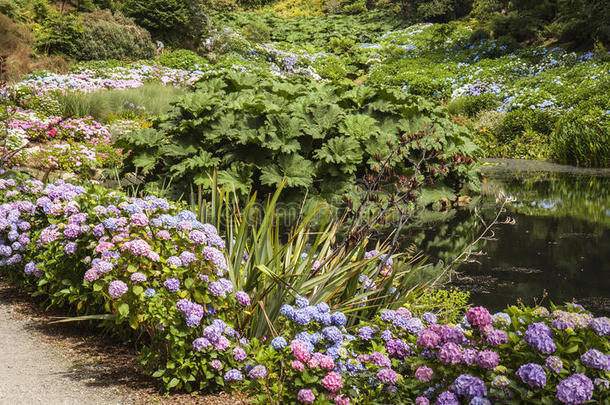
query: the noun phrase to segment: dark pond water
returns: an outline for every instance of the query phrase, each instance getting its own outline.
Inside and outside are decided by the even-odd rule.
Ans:
[[[509,160],[494,160],[495,166],[485,168],[485,181],[479,206],[484,218],[489,219],[494,212],[495,194],[501,190],[517,198],[508,214],[515,220],[515,224],[497,226],[495,239],[481,246],[487,255],[477,258],[480,263],[467,263],[459,266],[459,273],[453,277],[453,284],[470,291],[473,302],[498,310],[519,300],[529,305],[536,301],[560,303],[575,300],[596,313],[610,314],[610,170],[584,170],[566,166]],[[447,260],[461,250],[481,228],[468,209],[454,215],[446,224],[429,227],[424,243],[427,252],[437,259]]]

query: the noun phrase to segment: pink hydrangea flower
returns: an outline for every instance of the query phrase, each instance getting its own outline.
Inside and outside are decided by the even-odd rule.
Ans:
[[[330,372],[322,379],[321,383],[324,388],[331,392],[335,392],[343,387],[342,378],[340,374],[336,372]]]

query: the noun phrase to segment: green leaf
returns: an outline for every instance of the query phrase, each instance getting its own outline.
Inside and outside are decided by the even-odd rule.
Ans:
[[[129,304],[125,303],[121,303],[118,307],[118,311],[119,313],[122,317],[126,317],[129,313]]]
[[[354,114],[346,117],[339,127],[340,132],[351,137],[353,137],[357,140],[366,140],[377,135],[379,132],[379,128],[377,120],[367,115],[361,114]]]
[[[291,155],[283,155],[278,158],[278,164],[272,164],[262,169],[260,179],[261,183],[267,185],[280,185],[285,178],[287,187],[310,187],[313,181],[313,164],[299,155],[293,154]]]

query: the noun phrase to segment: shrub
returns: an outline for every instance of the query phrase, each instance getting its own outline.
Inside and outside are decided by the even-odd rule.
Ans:
[[[78,51],[77,57],[81,60],[124,59],[146,59],[155,56],[155,48],[151,40],[150,35],[145,29],[139,27],[130,19],[124,17],[118,13],[113,15],[108,9],[82,15],[83,23],[82,27],[83,31],[77,43]]]
[[[189,50],[182,49],[162,54],[157,60],[158,63],[164,66],[176,69],[191,70],[201,69],[208,64],[208,60],[194,52]]]
[[[264,42],[270,40],[271,32],[268,26],[261,21],[254,21],[249,24],[243,28],[243,33],[246,38],[254,42]]]
[[[444,109],[432,103],[386,87],[348,84],[318,84],[302,78],[280,79],[231,72],[211,75],[199,83],[197,91],[181,100],[170,113],[145,132],[127,134],[119,140],[125,148],[132,151],[130,164],[148,174],[151,181],[152,175],[171,176],[177,190],[192,182],[209,186],[208,174],[217,166],[224,183],[230,183],[243,192],[255,184],[257,190],[265,193],[284,182],[296,196],[308,189],[310,193],[336,197],[352,189],[355,181],[376,165],[376,155],[383,159],[389,153],[388,143],[397,144],[400,137],[423,131],[427,125],[433,125],[432,134],[421,135],[427,138],[412,149],[414,157],[420,147],[439,148],[436,164],[448,174],[447,185],[472,184],[477,175],[466,166],[453,172],[451,162],[465,155],[464,160],[478,153],[467,129],[453,123]]]
[[[469,309],[459,325],[447,324],[431,311],[417,317],[404,307],[395,311],[389,310],[349,331],[342,329],[343,314],[332,311],[322,303],[316,305],[301,296],[294,305],[283,306],[284,323],[269,347],[254,339],[249,348],[259,354],[251,364],[263,365],[267,372],[264,376],[245,378],[245,387],[257,404],[276,399],[280,402],[321,403],[399,403],[436,404],[483,403],[490,401],[497,403],[563,403],[570,404],[590,402],[602,403],[610,398],[610,390],[605,379],[610,360],[605,354],[610,346],[610,318],[595,318],[577,305],[546,308],[509,307],[505,311],[491,315],[483,306]],[[302,318],[302,312],[312,313],[311,320]]]
[[[63,15],[52,13],[46,19],[42,28],[37,34],[36,43],[36,47],[38,50],[48,54],[61,54],[73,57],[78,54],[78,42],[82,34],[81,22],[78,16],[74,14]]]
[[[201,34],[206,28],[205,17],[202,16],[202,2],[195,0],[128,0],[124,2],[122,10],[126,15],[133,18],[139,26],[143,27],[149,31],[154,39],[160,39],[167,43],[176,45],[180,44],[184,47],[197,47]]]

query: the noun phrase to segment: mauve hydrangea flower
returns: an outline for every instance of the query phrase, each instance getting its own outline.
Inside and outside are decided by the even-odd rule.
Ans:
[[[334,359],[331,356],[320,353],[314,353],[309,362],[308,365],[312,368],[320,367],[322,369],[332,371],[335,367]]]
[[[459,401],[457,396],[452,392],[448,391],[444,391],[438,396],[435,402],[436,405],[459,405]]]
[[[300,403],[307,404],[311,404],[313,403],[315,399],[315,395],[312,390],[308,389],[300,389],[297,395],[297,399]]]
[[[454,364],[459,363],[462,359],[462,351],[460,347],[456,344],[452,342],[449,342],[442,345],[439,350],[438,355],[439,360],[444,364]]]
[[[342,378],[340,374],[336,372],[330,372],[322,379],[321,383],[324,388],[333,393],[342,388],[343,386]]]
[[[78,246],[76,242],[68,242],[64,247],[64,252],[69,255],[71,255],[75,253],[77,249]]]
[[[298,360],[293,360],[291,363],[291,368],[297,371],[302,371],[306,368],[305,367],[304,363]]]
[[[232,369],[228,371],[227,371],[224,376],[224,380],[229,382],[232,381],[241,381],[243,378],[242,372],[236,369]]]
[[[498,353],[490,350],[484,350],[477,353],[476,361],[479,366],[488,370],[491,370],[498,366],[500,358]]]
[[[169,278],[163,282],[164,287],[169,291],[172,292],[176,292],[179,290],[180,286],[180,282],[181,281],[176,278]]]
[[[469,405],[489,405],[490,403],[491,402],[487,399],[482,397],[475,397],[470,400]]]
[[[508,343],[508,335],[502,330],[495,329],[488,332],[486,338],[486,342],[490,345],[494,347],[500,346],[500,345]]]
[[[431,349],[437,347],[441,341],[441,337],[436,333],[430,329],[424,329],[419,335],[416,342],[418,346]]]
[[[559,401],[563,403],[572,405],[575,404],[580,404],[591,400],[593,394],[594,386],[590,379],[585,375],[581,373],[573,375],[562,381],[557,386],[557,392],[556,396]]]
[[[84,280],[88,282],[92,282],[98,280],[100,276],[98,272],[94,269],[90,269],[86,271],[84,275]]]
[[[469,399],[476,397],[483,397],[487,395],[487,389],[483,381],[478,378],[468,374],[463,374],[456,378],[452,386],[457,395]]]
[[[70,224],[68,225],[67,225],[63,232],[67,239],[77,239],[80,234],[81,229],[79,225],[74,224]]]
[[[239,291],[235,293],[235,297],[238,303],[243,306],[246,307],[250,305],[251,301],[250,297],[246,292],[242,291]]]
[[[370,340],[374,337],[375,329],[369,326],[363,326],[365,327],[361,327],[358,331],[358,337],[363,340]]]
[[[587,367],[602,370],[610,371],[610,356],[605,354],[598,350],[594,349],[591,349],[581,355],[580,359],[581,363]]]
[[[524,339],[529,345],[543,353],[548,354],[552,353],[556,350],[556,346],[552,338],[552,331],[544,322],[532,323],[534,324],[529,325],[527,331],[525,332]]]
[[[377,372],[376,376],[379,381],[386,384],[395,384],[398,380],[398,374],[393,370],[389,368],[383,368]]]
[[[351,401],[349,397],[344,394],[334,395],[333,401],[335,405],[350,405],[350,403]]]
[[[429,403],[430,403],[428,398],[421,396],[417,397],[416,397],[415,401],[415,405],[429,405]]]
[[[390,356],[402,359],[408,357],[412,352],[412,351],[403,340],[399,339],[390,339],[386,344],[386,348]]]
[[[147,276],[140,272],[136,272],[131,275],[130,280],[135,283],[147,281]]]
[[[373,352],[372,354],[367,356],[364,360],[365,361],[370,362],[379,367],[381,367],[390,368],[392,363],[390,359],[384,354],[379,352]]]
[[[216,351],[221,351],[225,350],[230,347],[230,341],[224,336],[220,336],[217,341],[211,343]]]
[[[128,250],[137,256],[148,256],[151,251],[150,245],[145,241],[141,239],[136,239],[131,241],[126,242],[122,247],[123,250]]]
[[[189,238],[190,242],[198,244],[205,244],[207,241],[207,236],[202,232],[198,230],[191,230],[189,234]]]
[[[127,284],[122,281],[118,280],[113,280],[109,285],[108,292],[111,298],[115,299],[120,297],[126,293],[128,289],[128,288]]]
[[[179,256],[179,257],[181,261],[184,266],[187,266],[191,263],[197,260],[196,256],[193,252],[183,251]]]
[[[602,336],[610,336],[610,318],[604,317],[600,317],[591,319],[588,325],[597,335]]]
[[[429,382],[433,379],[434,375],[434,371],[430,368],[426,366],[421,366],[419,367],[418,367],[414,374],[416,379],[421,382]]]
[[[478,306],[480,307],[474,307],[469,309],[466,314],[466,317],[470,325],[475,326],[483,327],[491,324],[492,320],[491,316],[489,312],[486,308]]]
[[[534,363],[528,363],[523,365],[518,369],[516,373],[521,379],[525,383],[531,387],[538,388],[543,388],[546,384],[546,373],[543,368],[539,365]]]
[[[148,217],[143,213],[136,213],[131,216],[130,221],[132,224],[143,227],[148,225],[149,221]]]
[[[545,360],[545,364],[547,368],[556,373],[559,373],[563,368],[563,362],[559,357],[555,356],[550,356]]]
[[[406,319],[410,319],[412,318],[412,314],[411,313],[408,309],[404,307],[401,307],[396,310],[395,315]]]
[[[168,230],[162,230],[156,233],[156,237],[162,240],[167,240],[171,239],[171,236]]]
[[[223,366],[222,367],[222,362],[216,359],[210,362],[211,367],[217,370],[221,370]]]
[[[219,270],[219,276],[229,269],[227,265],[226,260],[222,252],[214,247],[207,246],[202,249],[202,257],[206,260],[211,261],[215,268]]]
[[[422,320],[427,324],[436,324],[438,320],[437,319],[436,315],[430,312],[425,312],[421,317]]]
[[[240,347],[235,347],[232,352],[234,360],[237,361],[243,361],[247,358],[247,354],[245,350],[244,349]]]

